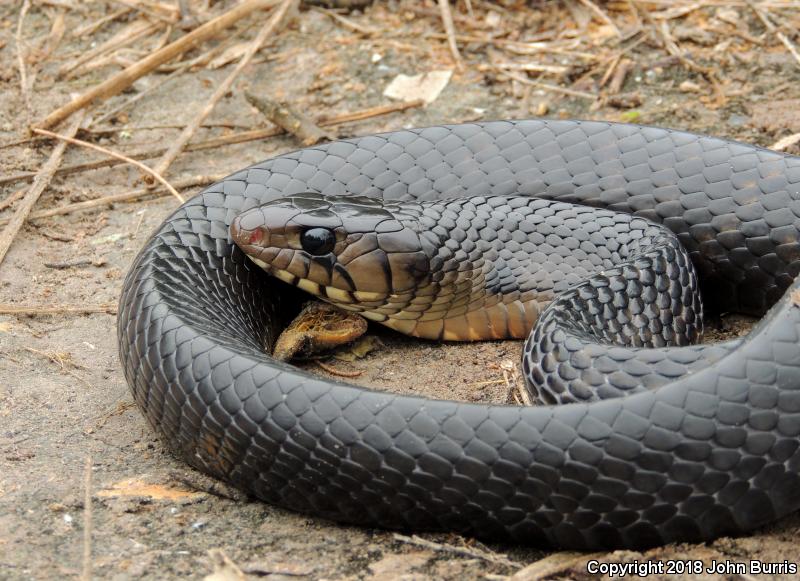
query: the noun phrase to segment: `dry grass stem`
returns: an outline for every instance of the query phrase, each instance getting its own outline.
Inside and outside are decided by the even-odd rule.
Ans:
[[[498,73],[523,84],[530,85],[543,90],[581,98],[594,101],[597,97],[596,95],[586,92],[567,88],[549,84],[538,81],[532,80],[512,72],[501,69],[497,69]]]
[[[425,103],[420,100],[411,101],[368,108],[363,110],[331,117],[323,116],[316,120],[318,124],[324,126],[333,126],[368,119],[421,106]],[[269,128],[247,131],[188,144],[186,151],[197,151],[253,141],[278,136],[285,133],[281,128]],[[115,158],[106,158],[83,163],[63,166],[57,170],[56,175],[67,175],[102,168],[115,166],[126,162]],[[141,160],[153,158],[163,154],[167,148],[157,148],[149,150],[131,152],[126,154],[128,158]],[[35,177],[36,172],[21,172],[0,178],[0,185],[31,180]]]
[[[84,108],[97,101],[106,99],[121,92],[135,81],[158,67],[219,33],[254,12],[274,5],[277,0],[246,0],[173,42],[114,75],[51,113],[38,124],[39,128],[47,129],[59,123],[77,111]]]
[[[298,5],[299,0],[285,0],[276,8],[275,12],[250,45],[235,68],[218,86],[204,107],[183,130],[180,135],[170,146],[156,164],[154,171],[158,174],[166,173],[168,168],[181,152],[203,122],[212,111],[221,98],[228,92],[238,76],[277,28],[283,20],[290,9]]]
[[[20,91],[26,111],[27,120],[26,125],[29,125],[32,117],[32,108],[30,90],[26,68],[26,51],[24,47],[23,37],[24,21],[30,6],[30,0],[24,0],[20,12],[17,24],[15,38],[15,42],[20,82]]]
[[[111,119],[140,100],[161,87],[171,80],[187,71],[191,65],[187,63],[181,66],[161,79],[153,83],[144,90],[138,93],[93,121],[92,125],[103,123]]]
[[[86,314],[101,313],[116,314],[117,310],[117,303],[110,304],[88,305],[30,305],[0,304],[0,314],[5,315],[20,315],[35,316],[48,315],[71,314]]]
[[[752,0],[746,0],[747,5],[749,6],[771,34],[775,35],[793,57],[796,62],[800,65],[800,55],[794,45],[788,37],[776,27],[769,17],[767,13],[758,6],[753,3]]]
[[[33,183],[24,196],[18,208],[0,235],[0,262],[1,264],[15,238],[40,196],[48,186],[61,162],[67,144],[61,141],[54,148],[48,160],[34,179]],[[79,115],[67,129],[68,136],[75,135],[83,119],[83,115]]]
[[[146,21],[137,21],[124,28],[112,37],[94,48],[83,53],[76,59],[63,65],[59,68],[58,75],[63,77],[70,78],[76,76],[83,66],[101,56],[131,44],[140,39],[147,36],[160,29],[163,25],[160,23],[153,23]]]
[[[34,128],[33,131],[38,134],[46,136],[76,145],[94,150],[134,166],[149,175],[164,186],[177,199],[182,203],[186,201],[171,184],[169,184],[160,174],[141,162],[124,155],[100,146],[78,139],[64,135],[58,134],[44,129]]]
[[[93,34],[103,26],[108,23],[113,21],[121,17],[130,12],[130,8],[124,8],[122,9],[107,15],[95,21],[82,26],[75,30],[72,34],[73,37],[81,37]]]
[[[430,541],[417,535],[409,537],[395,532],[392,536],[397,541],[427,548],[436,551],[457,554],[475,558],[516,569],[522,568],[522,564],[511,560],[505,555],[482,549],[465,546],[460,546],[449,544]]]
[[[457,44],[455,27],[450,7],[449,0],[438,0],[442,21],[444,26],[448,41],[449,48],[455,64],[457,68],[461,69],[463,67],[463,63]]]
[[[50,209],[32,212],[27,219],[34,220],[59,215],[63,215],[71,213],[105,207],[116,203],[131,202],[147,196],[162,196],[170,193],[149,187],[145,187],[118,194],[110,195],[95,199],[70,204]],[[211,184],[223,179],[226,174],[217,174],[215,175],[207,175],[195,176],[173,182],[174,187],[181,190]],[[5,223],[0,219],[0,225]]]
[[[53,54],[60,44],[66,31],[65,14],[59,11],[52,20],[50,32],[43,48],[36,56],[36,63],[45,61]]]
[[[28,188],[22,188],[13,193],[8,195],[4,200],[0,201],[0,211],[2,211],[14,204],[17,200],[21,199],[25,194]]]
[[[512,63],[497,63],[486,68],[494,67],[507,70],[529,71],[533,72],[546,73],[558,75],[563,75],[569,72],[570,67],[566,66],[526,62],[527,63]]]
[[[249,103],[257,109],[274,124],[298,138],[302,145],[306,147],[327,140],[334,140],[336,136],[322,129],[312,120],[292,107],[286,102],[273,100],[262,96],[257,96],[249,92],[245,92],[245,96]]]
[[[318,360],[314,360],[315,364],[322,369],[332,375],[342,377],[352,378],[361,376],[364,372],[360,370],[346,370],[340,369],[329,364]]]
[[[142,14],[161,21],[170,25],[174,24],[176,22],[177,12],[174,17],[167,16],[155,10],[151,10],[140,3],[127,0],[109,0],[112,2],[126,7],[141,13]]]
[[[591,0],[577,0],[590,10],[603,21],[607,23],[614,31],[618,38],[622,38],[622,33],[613,20],[609,17],[607,13]]]
[[[335,12],[318,6],[311,6],[310,8],[315,11],[324,14],[350,30],[366,36],[371,36],[379,34],[379,30],[364,26],[355,22],[354,21]]]

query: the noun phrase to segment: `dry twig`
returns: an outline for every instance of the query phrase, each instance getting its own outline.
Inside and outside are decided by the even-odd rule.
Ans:
[[[512,72],[501,69],[497,69],[497,72],[504,76],[517,81],[523,84],[529,85],[548,91],[565,94],[570,96],[577,97],[594,101],[596,99],[596,95],[590,93],[567,88],[532,80]]]
[[[173,17],[166,16],[157,11],[148,8],[144,6],[139,2],[135,2],[128,0],[110,0],[113,2],[137,11],[150,17],[155,18],[170,25],[174,24],[176,21],[177,14]]]
[[[47,39],[40,52],[36,55],[35,62],[39,63],[48,59],[57,48],[61,42],[66,31],[65,16],[64,12],[60,12],[52,19],[51,29]]]
[[[20,80],[20,88],[21,94],[26,111],[27,121],[28,125],[32,116],[32,108],[25,61],[25,54],[22,36],[25,17],[30,7],[30,0],[24,0],[20,12],[15,37],[16,50]]]
[[[14,204],[18,200],[22,198],[27,190],[26,188],[22,188],[11,194],[7,196],[4,200],[0,201],[0,211],[2,211]]]
[[[600,7],[590,0],[577,0],[582,4],[590,10],[602,20],[608,24],[614,31],[617,37],[621,39],[623,35],[620,30],[612,19],[608,15],[605,11],[603,11]]]
[[[37,125],[41,128],[48,128],[56,125],[77,111],[84,108],[97,101],[102,100],[117,94],[129,86],[135,81],[160,66],[231,26],[254,11],[273,6],[277,0],[246,0],[226,12],[183,36],[179,39],[119,72],[51,113]]]
[[[459,52],[456,40],[456,33],[452,15],[449,3],[449,0],[438,0],[442,21],[447,35],[449,48],[457,68],[461,69],[463,65],[463,61]]]
[[[34,128],[34,133],[46,136],[86,148],[92,149],[130,164],[138,168],[160,183],[174,196],[182,203],[186,201],[171,184],[169,184],[160,174],[141,162],[106,148],[82,140],[67,136],[58,134],[47,130]]]
[[[34,316],[47,315],[70,314],[85,314],[102,313],[115,314],[117,311],[117,306],[114,302],[109,304],[89,305],[30,305],[0,304],[0,314],[5,315],[23,315]]]
[[[245,98],[265,116],[276,125],[299,139],[303,146],[310,146],[326,139],[330,140],[335,139],[335,135],[322,129],[311,119],[295,110],[286,102],[274,101],[268,98],[257,96],[249,92],[245,92]]]
[[[83,36],[92,34],[104,25],[130,12],[131,8],[124,8],[105,16],[96,21],[88,23],[85,25],[80,27],[73,32],[71,36],[78,38]]]
[[[355,22],[354,21],[328,9],[316,6],[310,6],[312,10],[326,15],[335,21],[341,24],[346,28],[363,35],[368,36],[372,36],[378,34],[380,31],[376,29],[364,26]]]
[[[331,117],[324,116],[317,120],[318,124],[324,126],[333,126],[372,118],[425,105],[422,100],[416,100],[369,108],[351,113],[347,113]],[[187,151],[197,151],[264,139],[285,134],[281,128],[268,128],[242,132],[189,144],[186,148]],[[66,175],[118,165],[125,162],[115,158],[103,159],[60,167],[55,175]],[[36,172],[22,172],[0,178],[0,185],[31,180],[36,176]],[[148,159],[163,155],[165,148],[157,148],[149,150],[131,152],[126,155],[132,159]]]
[[[363,374],[363,370],[355,370],[353,371],[340,369],[319,360],[314,360],[317,366],[318,366],[325,371],[335,376],[351,378],[358,377]]]
[[[8,224],[0,235],[0,262],[1,264],[14,239],[29,215],[33,207],[54,176],[63,156],[67,143],[61,142],[56,145],[48,160],[34,179],[33,183],[25,195],[20,206],[11,218]],[[75,135],[83,119],[82,114],[72,124],[66,132],[70,135]]]
[[[504,555],[480,549],[463,546],[459,546],[435,542],[427,540],[416,535],[409,537],[398,533],[394,533],[393,538],[398,541],[424,547],[435,551],[452,553],[472,557],[513,568],[521,568],[522,564],[509,559]]]
[[[88,62],[105,54],[126,46],[144,37],[148,36],[163,26],[159,23],[153,23],[146,21],[137,21],[124,28],[108,40],[87,51],[83,52],[76,59],[61,66],[58,71],[58,76],[68,78],[74,76],[75,72]]]
[[[144,90],[138,93],[93,121],[92,125],[100,124],[111,119],[140,100],[165,84],[174,78],[182,74],[191,67],[191,63],[187,63],[170,73],[163,78],[153,83]]]
[[[250,45],[235,68],[217,88],[209,99],[205,106],[184,129],[179,137],[174,141],[156,164],[154,170],[158,174],[165,173],[171,164],[177,157],[218,102],[230,89],[240,72],[247,66],[254,56],[282,21],[290,9],[298,4],[298,0],[283,0],[275,12]]]
[[[775,35],[786,48],[798,64],[800,66],[800,55],[791,40],[772,23],[766,11],[757,6],[750,0],[746,0],[746,3],[753,11],[770,33]]]
[[[70,204],[54,208],[32,212],[28,217],[28,221],[59,215],[63,215],[106,206],[122,202],[131,202],[149,195],[161,196],[170,193],[147,187],[114,195],[104,196],[100,198]],[[202,175],[176,181],[172,184],[178,189],[185,189],[212,184],[223,179],[226,174]],[[5,223],[0,219],[0,225]]]

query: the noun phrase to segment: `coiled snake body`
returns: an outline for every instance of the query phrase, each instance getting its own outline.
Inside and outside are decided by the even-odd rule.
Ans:
[[[800,508],[800,289],[793,281],[800,267],[800,159],[746,145],[664,129],[578,121],[520,121],[438,127],[357,138],[289,153],[234,174],[180,207],[154,234],[134,263],[122,291],[118,331],[123,368],[138,405],[172,450],[194,466],[275,504],[341,521],[395,528],[444,530],[575,548],[638,547],[674,541],[694,541],[749,530]],[[546,308],[525,349],[525,368],[546,401],[584,401],[561,406],[486,406],[379,393],[312,376],[264,355],[293,299],[291,289],[263,274],[233,242],[228,228],[237,219],[253,242],[247,211],[287,196],[302,205],[373,199],[418,206],[423,216],[439,204],[487,204],[509,214],[527,208],[563,217],[561,225],[546,222],[550,235],[577,240],[578,251],[603,258],[593,225],[609,220],[626,228],[602,239],[626,264],[600,264],[592,283],[581,283]],[[696,268],[707,311],[762,313],[777,302],[747,337],[718,346],[687,346],[700,331],[695,278],[684,251]],[[514,287],[504,275],[515,265],[505,253],[506,267],[495,268],[493,294],[516,293],[514,301],[524,303],[531,289]],[[409,290],[423,288],[414,264],[403,263]],[[605,211],[568,206],[566,201],[635,215],[618,220]],[[447,337],[447,329],[422,325],[420,335]],[[653,221],[662,224],[681,240],[676,246]],[[663,310],[649,314],[644,299],[659,302]],[[469,317],[450,330],[470,334]],[[379,286],[361,298],[375,301]],[[326,244],[313,233],[310,245]]]

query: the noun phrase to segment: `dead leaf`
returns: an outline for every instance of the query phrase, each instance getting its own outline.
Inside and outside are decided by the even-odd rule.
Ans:
[[[389,84],[384,91],[384,96],[394,99],[406,101],[411,101],[421,99],[427,104],[433,103],[447,85],[452,75],[453,71],[449,69],[429,72],[412,76],[401,74],[397,75]]]
[[[778,151],[782,151],[800,142],[800,133],[795,133],[788,136],[782,138],[770,146],[770,150],[771,149]],[[0,331],[2,331],[1,327]]]

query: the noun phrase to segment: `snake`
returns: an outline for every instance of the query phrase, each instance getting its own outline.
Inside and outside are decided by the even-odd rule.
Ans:
[[[800,158],[746,144],[676,130],[606,122],[538,119],[445,125],[338,140],[281,155],[233,174],[184,203],[155,230],[134,261],[123,284],[118,317],[119,356],[135,402],[169,450],[195,468],[276,506],[344,523],[389,529],[447,531],[483,538],[583,550],[645,547],[674,542],[697,542],[754,530],[800,508],[800,254]],[[488,337],[526,337],[522,365],[527,385],[542,405],[490,405],[441,400],[377,391],[315,376],[271,357],[266,351],[298,306],[299,288],[411,335],[437,339],[474,339],[488,322]],[[717,344],[700,344],[703,318],[734,311],[762,317],[746,336]]]

